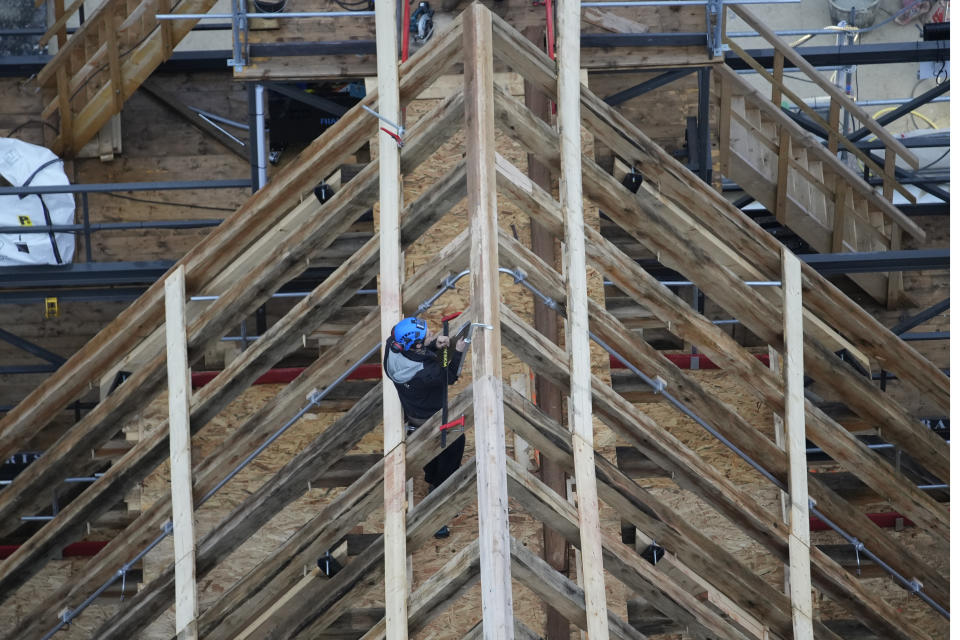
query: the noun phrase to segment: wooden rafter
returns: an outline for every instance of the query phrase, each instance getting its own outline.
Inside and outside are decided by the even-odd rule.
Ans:
[[[464,12],[464,70],[468,200],[471,240],[470,271],[471,298],[477,325],[471,344],[475,421],[482,426],[475,430],[476,437],[482,606],[485,638],[513,640],[514,622],[510,564],[510,539],[506,471],[506,454],[502,396],[502,352],[500,338],[499,292],[498,223],[494,160],[493,63],[491,13],[475,3]]]

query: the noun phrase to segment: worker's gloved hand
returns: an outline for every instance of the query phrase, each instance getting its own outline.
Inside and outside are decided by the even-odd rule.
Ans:
[[[439,335],[435,337],[436,348],[442,348],[450,346],[450,340],[449,336]]]
[[[460,352],[464,352],[468,344],[464,338],[460,338],[457,342],[455,347],[456,351]]]

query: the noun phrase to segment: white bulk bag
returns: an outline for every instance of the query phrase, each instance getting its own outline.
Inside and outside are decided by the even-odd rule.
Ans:
[[[49,149],[11,138],[0,138],[0,173],[12,186],[39,186],[68,185],[69,181],[63,170],[63,162]],[[72,262],[75,246],[73,233],[24,233],[20,234],[0,234],[0,267],[45,264],[65,264]],[[0,226],[37,226],[74,224],[75,205],[73,195],[69,193],[50,194],[18,196],[14,195],[0,195]]]

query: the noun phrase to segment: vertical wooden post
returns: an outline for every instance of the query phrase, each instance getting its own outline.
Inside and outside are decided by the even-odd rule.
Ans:
[[[784,66],[784,55],[780,52],[776,50],[774,57],[773,75],[774,79],[772,86],[771,100],[779,109],[782,97]]]
[[[474,3],[464,13],[464,63],[468,206],[472,242],[470,259],[471,279],[471,299],[477,322],[485,325],[476,329],[471,346],[477,474],[483,632],[487,640],[514,639],[514,625],[511,580],[505,437],[502,391],[498,237],[494,135],[492,32],[490,12],[485,8]]]
[[[124,103],[122,70],[119,52],[118,33],[122,20],[119,14],[119,5],[115,5],[106,7],[105,22],[108,65],[114,109],[117,114],[121,111]]]
[[[59,28],[56,33],[57,43],[57,49],[58,51],[65,46],[67,39],[67,32],[65,24]],[[65,9],[64,4],[64,0],[54,0],[54,20],[58,22],[64,14]]]
[[[803,324],[800,261],[785,247],[782,251],[782,285],[784,300],[784,374],[785,402],[784,419],[786,431],[789,473],[788,486],[790,496],[789,573],[794,635],[795,640],[813,640],[810,567],[809,516],[806,455],[803,344]]]
[[[569,546],[565,536],[543,524],[543,558],[555,569],[564,574],[568,569],[568,554]],[[536,375],[535,394],[537,405],[548,415],[562,424],[562,394],[560,388],[541,375]],[[531,247],[534,253],[544,259],[546,263],[560,270],[558,261],[555,234],[531,218]],[[534,303],[534,327],[553,343],[559,344],[559,316],[537,298]],[[524,102],[531,112],[549,124],[552,111],[549,98],[532,83],[524,80]],[[545,601],[546,619],[544,631],[544,640],[570,640],[570,623],[554,608]],[[540,478],[561,496],[566,492],[566,474],[557,461],[541,454]],[[527,172],[532,181],[548,192],[552,191],[550,169],[532,153],[527,155]],[[545,31],[543,26],[529,26],[524,31],[524,35],[539,47],[543,47]]]
[[[830,152],[835,155],[838,153],[839,146],[840,108],[839,103],[835,100],[831,98],[829,109],[829,118],[828,147]]]
[[[198,639],[196,618],[199,614],[195,569],[195,545],[190,416],[190,402],[191,388],[187,349],[185,305],[185,269],[181,266],[165,280],[166,345],[167,353],[170,464],[174,546],[176,631],[178,639],[194,640]]]
[[[778,169],[776,189],[775,212],[775,216],[778,222],[785,225],[788,196],[788,191],[789,163],[791,151],[791,139],[786,127],[781,125],[779,133],[778,158]]]
[[[834,217],[831,241],[831,251],[834,253],[839,253],[844,251],[844,242],[847,224],[847,203],[846,203],[849,186],[844,180],[837,180],[835,184],[834,205]]]
[[[722,174],[729,174],[730,140],[732,96],[732,88],[729,80],[723,72],[714,74],[720,84],[720,106],[718,118],[719,140],[719,166]],[[722,190],[722,181],[717,180],[717,183]]]
[[[384,453],[385,457],[384,473],[385,613],[388,640],[407,640],[407,619],[408,582],[407,575],[405,488],[406,482],[404,428],[401,405],[394,384],[383,384]],[[378,132],[380,251],[380,282],[381,334],[384,347],[393,327],[401,318],[401,277],[404,267],[400,243],[399,222],[402,196],[399,147],[394,139],[382,130]],[[396,31],[396,0],[380,0],[376,6],[377,80],[378,84],[378,112],[393,123],[401,123],[398,87],[398,57]]]
[[[569,424],[572,431],[580,533],[580,540],[588,633],[590,638],[599,639],[608,637],[608,627],[593,443],[590,340],[589,335],[581,160],[580,97],[580,0],[568,0],[558,5],[558,103],[557,107],[561,165],[560,200],[565,226],[567,309],[567,345],[570,361],[570,391],[568,401]]]
[[[163,58],[168,59],[172,54],[174,46],[173,31],[173,21],[169,20],[160,21],[161,36],[163,53]],[[157,0],[157,14],[165,14],[171,12],[171,0]]]
[[[60,114],[59,139],[59,146],[55,142],[55,147],[54,151],[63,155],[69,155],[72,150],[73,129],[73,116],[71,108],[70,94],[70,90],[64,61],[57,67],[56,76],[58,107]]]
[[[883,197],[891,202],[893,196],[895,180],[896,156],[894,149],[887,147],[885,154],[883,185]],[[893,309],[899,306],[903,290],[903,277],[902,272],[889,272],[887,284],[887,309]],[[895,223],[891,223],[889,251],[899,251],[902,247],[902,229]],[[885,231],[881,227],[881,232]]]

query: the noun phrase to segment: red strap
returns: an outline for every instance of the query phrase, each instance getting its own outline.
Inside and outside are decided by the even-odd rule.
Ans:
[[[447,322],[458,317],[463,313],[461,312],[456,312],[445,316],[441,318],[441,322]]]
[[[397,143],[399,147],[403,147],[404,143],[401,137],[395,133],[385,128],[381,127],[380,130],[384,132],[394,138]]]
[[[465,427],[465,417],[461,415],[461,417],[453,421],[447,423],[439,427],[440,430],[446,430],[451,428],[455,426],[460,426],[461,428]]]

